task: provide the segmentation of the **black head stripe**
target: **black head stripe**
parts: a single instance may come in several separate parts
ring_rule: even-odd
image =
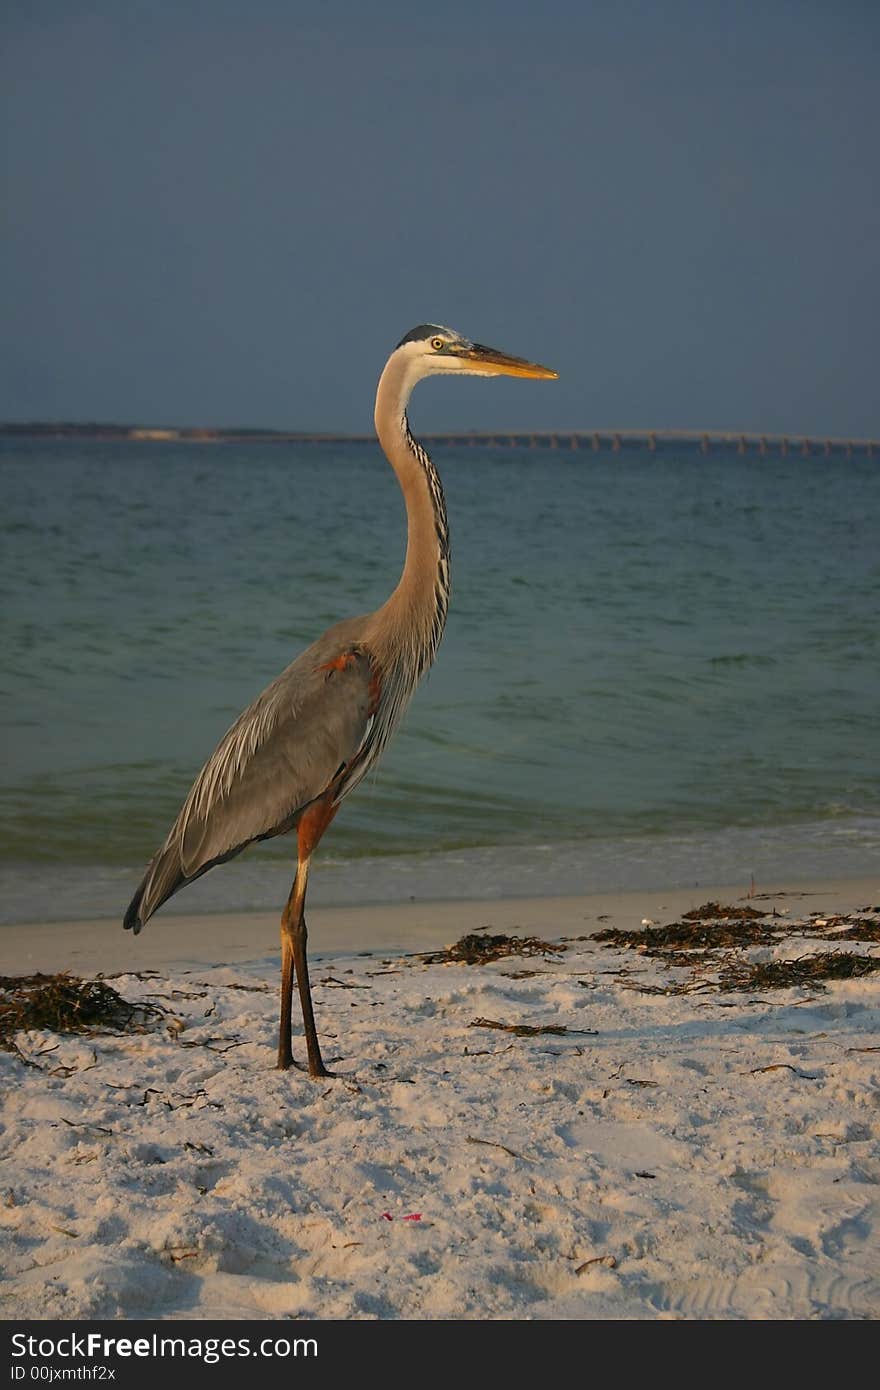
[[[419,325],[407,333],[400,341],[397,345],[398,348],[409,342],[427,340],[439,334],[445,336],[449,336],[449,330],[438,325],[426,323]]]

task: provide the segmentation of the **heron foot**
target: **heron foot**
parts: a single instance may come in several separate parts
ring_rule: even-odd
[[[313,1079],[339,1079],[340,1074],[330,1071],[321,1063],[316,1067],[299,1062],[292,1057],[284,1062],[279,1058],[275,1069],[282,1071],[292,1068],[307,1074]]]
[[[308,1059],[308,1065],[302,1069],[307,1070],[309,1075],[313,1079],[335,1079],[337,1074],[328,1070],[325,1066],[319,1051],[317,1054],[311,1053]]]

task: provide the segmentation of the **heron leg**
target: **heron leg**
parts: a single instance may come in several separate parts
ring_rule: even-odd
[[[301,1004],[310,1076],[317,1078],[330,1076],[323,1063],[316,1029],[307,964],[307,930],[304,913],[309,861],[307,857],[299,861],[295,881],[281,922],[282,960],[282,984],[278,1059],[277,1068],[284,1070],[292,1066],[292,1007],[293,979],[295,974]]]
[[[313,1012],[307,962],[307,932],[304,913],[310,857],[321,837],[333,819],[338,808],[333,799],[333,786],[325,794],[313,802],[303,811],[297,823],[297,848],[298,860],[295,880],[281,920],[282,959],[282,981],[278,1068],[287,1069],[292,1065],[291,1022],[293,978],[295,973],[301,1004],[307,1049],[309,1074],[316,1078],[330,1076],[322,1061]]]
[[[314,1078],[328,1077],[332,1075],[325,1067],[321,1056],[313,1010],[306,954],[307,932],[304,916],[302,917],[294,934],[293,945],[295,969],[302,1010],[310,1076]]]
[[[282,950],[281,969],[281,1004],[277,1068],[281,1070],[289,1069],[293,1062],[292,1047],[292,1003],[294,968],[294,960],[292,934],[289,925],[289,916],[296,890],[295,884],[282,917],[281,928],[281,946]]]

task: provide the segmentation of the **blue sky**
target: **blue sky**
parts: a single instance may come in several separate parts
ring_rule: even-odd
[[[729,3],[458,0],[172,2],[5,0],[2,39],[4,337],[0,365],[0,419],[91,419],[367,431],[376,379],[389,350],[412,325],[430,319],[559,369],[559,383],[437,381],[421,387],[411,413],[418,428],[677,426],[880,436],[877,335],[880,318],[880,193],[878,189],[880,7],[873,1]]]

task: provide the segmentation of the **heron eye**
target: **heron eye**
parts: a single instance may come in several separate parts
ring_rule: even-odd
[[[444,340],[439,337],[434,337],[431,341],[431,347],[436,351],[441,351],[445,345]]]

